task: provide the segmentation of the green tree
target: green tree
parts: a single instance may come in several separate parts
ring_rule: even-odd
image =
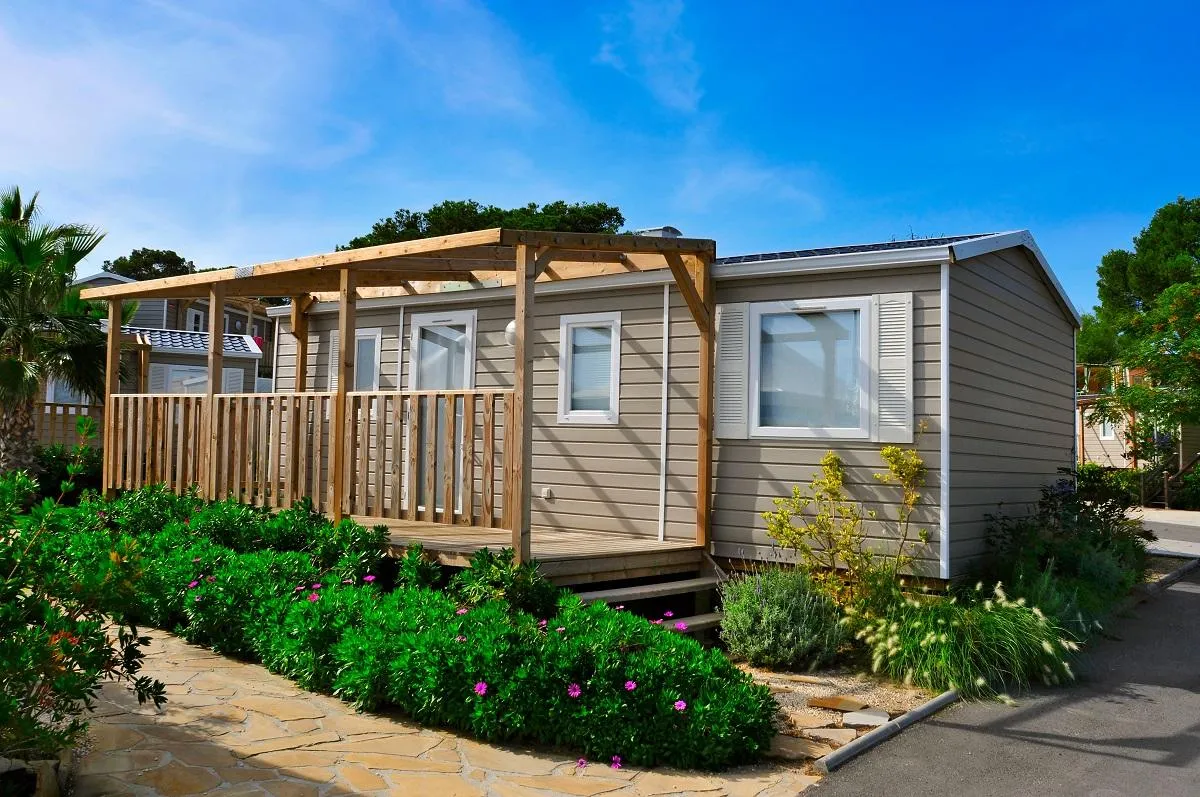
[[[90,397],[103,394],[105,340],[99,324],[99,309],[81,299],[72,285],[78,263],[97,247],[104,235],[86,225],[50,225],[41,223],[36,194],[28,203],[22,203],[19,190],[15,187],[0,195],[0,284],[5,288],[0,293],[0,473],[15,469],[36,470],[34,412],[36,399],[46,378],[58,379]]]
[[[105,260],[101,267],[104,271],[137,280],[142,280],[191,274],[197,272],[193,262],[184,258],[172,250],[163,250],[142,248],[133,250],[129,255],[122,256],[111,261]]]
[[[447,200],[424,211],[411,211],[403,208],[375,223],[369,233],[354,238],[340,249],[352,249],[466,232],[497,227],[564,232],[617,233],[626,221],[618,208],[602,203],[569,203],[558,201],[540,206],[535,203],[507,210],[493,205],[483,205],[473,200]]]
[[[1077,334],[1076,354],[1077,362],[1089,364],[1104,364],[1116,362],[1119,353],[1118,340],[1118,327],[1109,316],[1097,312],[1083,314],[1081,327]]]

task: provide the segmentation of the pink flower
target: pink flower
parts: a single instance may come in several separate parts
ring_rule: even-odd
[[[576,683],[573,683],[568,686],[567,691],[568,696],[573,699],[579,698],[582,692],[580,685]]]
[[[343,579],[341,583],[345,585],[354,583],[354,579],[346,578],[348,579]]]
[[[611,760],[611,768],[615,770],[620,769],[622,765],[620,756],[614,755]]]
[[[684,712],[687,708],[687,703],[682,700],[677,700],[673,705],[674,709],[679,712]]]
[[[556,633],[562,633],[566,631],[565,627],[560,626],[556,628]]]
[[[193,589],[198,586],[199,582],[200,581],[194,580],[188,584],[188,589]]]
[[[322,584],[320,583],[312,583],[311,588],[315,590],[318,589],[322,588]]]
[[[637,683],[632,680],[627,680],[624,685],[625,690],[629,692],[634,691],[637,687]]]
[[[675,623],[674,626],[675,629],[680,632],[685,632],[688,628],[687,624],[681,621]]]
[[[294,588],[294,592],[300,592],[304,590],[304,588],[302,585]]]
[[[363,577],[363,581],[367,583],[371,583],[376,580],[376,576],[372,575],[367,575]]]
[[[461,643],[466,641],[467,637],[463,635],[460,635],[456,636],[455,641]]]
[[[538,625],[539,629],[543,629],[547,627],[548,623],[547,619],[543,619],[539,620]]]
[[[197,563],[201,561],[201,557],[196,557],[192,559],[193,563]]]
[[[579,758],[576,763],[577,768],[582,769],[588,767],[588,761],[584,758]]]
[[[317,602],[320,598],[319,594],[315,592],[311,592],[307,597],[308,602]]]
[[[474,691],[477,695],[482,696],[486,695],[488,690],[488,686],[486,682],[481,681],[476,683],[474,687]]]
[[[622,604],[614,607],[612,608],[615,610],[620,611],[618,610],[622,610],[626,607]]]
[[[668,610],[663,613],[663,617],[668,618],[674,617],[673,616],[673,612]]]
[[[469,610],[466,608],[460,608],[456,610],[456,615],[460,615],[459,616],[467,614]]]
[[[201,601],[201,597],[202,596],[198,595],[194,597],[194,602],[199,602]]]
[[[658,619],[651,621],[653,625],[654,624],[657,625],[661,625],[664,621],[662,619]]]

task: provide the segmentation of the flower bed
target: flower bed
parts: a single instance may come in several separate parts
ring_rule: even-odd
[[[478,568],[441,591],[430,587],[442,575],[409,557],[395,573],[379,561],[383,533],[346,521],[335,526],[303,505],[274,515],[229,503],[208,504],[153,488],[126,494],[110,504],[90,499],[55,514],[54,531],[39,545],[37,556],[60,571],[59,588],[68,591],[73,583],[135,573],[106,607],[126,620],[152,623],[219,652],[258,660],[308,689],[331,692],[364,709],[394,707],[424,723],[464,730],[483,740],[519,740],[566,746],[603,763],[718,769],[756,759],[770,746],[776,707],[769,693],[717,652],[636,616],[556,592],[527,568],[514,568],[501,557],[482,554]]]

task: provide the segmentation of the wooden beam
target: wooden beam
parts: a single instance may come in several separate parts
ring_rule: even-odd
[[[517,563],[530,561],[531,555],[532,424],[533,418],[533,335],[535,266],[532,247],[518,244],[515,248],[516,266],[514,368],[514,395],[513,430],[506,430],[506,444],[512,447],[510,478],[511,489],[508,494],[513,503],[509,516],[512,521],[512,545]]]
[[[109,300],[108,305],[108,325],[106,345],[105,385],[103,455],[104,483],[103,488],[106,498],[115,497],[116,479],[116,442],[120,429],[117,414],[114,410],[113,395],[119,392],[121,328],[122,304],[119,300]]]
[[[666,261],[670,268],[676,284],[698,328],[703,332],[709,324],[710,314],[700,293],[696,278],[688,268],[679,253],[663,253]]]
[[[312,296],[307,295],[299,295],[292,298],[290,321],[291,333],[296,340],[294,391],[298,393],[307,391],[307,378],[309,331],[309,317],[307,313],[313,302]]]
[[[138,348],[139,373],[138,371],[138,392],[145,393],[149,392],[150,346],[142,346]]]
[[[711,272],[711,261],[700,255],[697,259],[696,286],[704,315],[703,323],[697,322],[700,332],[697,459],[696,516],[696,543],[708,547],[711,525],[712,486],[712,463],[715,372],[715,313],[714,284]]]
[[[515,246],[519,244],[599,251],[636,252],[659,252],[672,251],[684,253],[715,255],[715,242],[710,239],[674,238],[648,236],[536,231],[501,229],[499,244]]]
[[[207,366],[207,381],[203,415],[201,455],[202,464],[200,469],[202,494],[207,500],[215,500],[219,467],[218,454],[218,427],[214,396],[222,382],[223,356],[224,286],[219,283],[209,286],[208,303],[208,324],[209,342]]]
[[[336,391],[333,397],[333,407],[331,432],[332,446],[330,456],[330,477],[332,488],[332,504],[330,513],[334,522],[339,522],[344,516],[344,503],[347,477],[346,438],[348,424],[346,392],[353,379],[354,369],[356,315],[356,297],[355,272],[346,268],[340,275],[338,326],[339,336],[339,371]]]

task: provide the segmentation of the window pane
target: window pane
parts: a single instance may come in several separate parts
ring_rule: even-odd
[[[759,424],[768,427],[851,428],[860,426],[860,379],[858,310],[777,313],[762,316],[760,331],[760,359]]]
[[[356,340],[355,378],[354,391],[369,391],[374,389],[376,357],[375,350],[376,339],[372,338],[360,338]]]
[[[608,326],[598,327],[571,327],[570,361],[569,410],[574,411],[608,411],[612,409],[610,392],[611,384],[612,328]]]
[[[87,403],[84,399],[83,395],[73,389],[67,384],[58,380],[52,381],[51,400],[54,403],[77,404]]]
[[[466,329],[464,325],[436,325],[418,328],[418,356],[416,380],[416,389],[423,390],[456,389],[465,388]]]

